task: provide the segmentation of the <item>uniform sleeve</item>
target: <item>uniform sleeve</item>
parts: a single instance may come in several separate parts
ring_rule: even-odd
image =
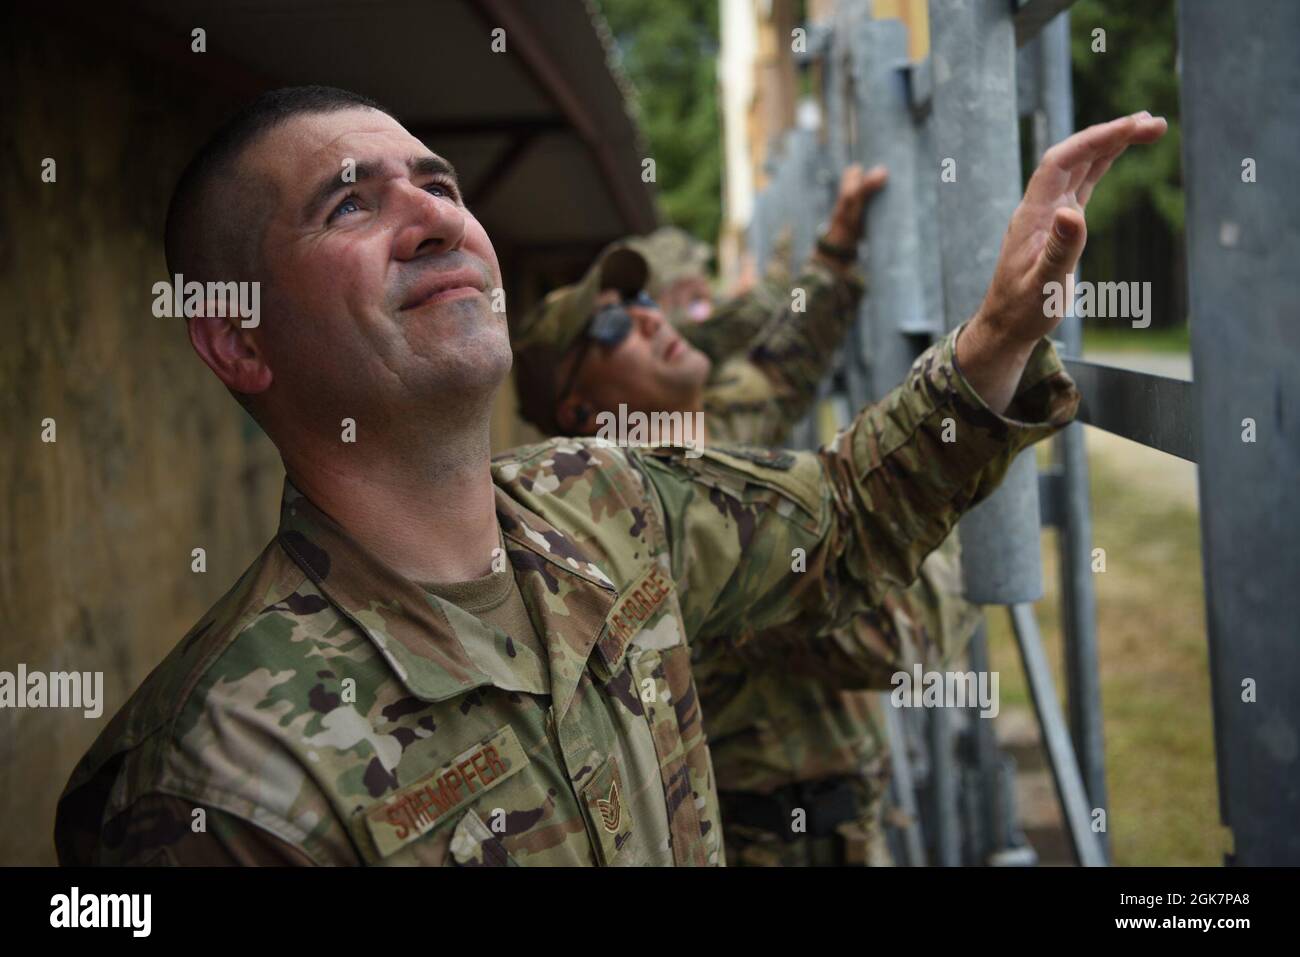
[[[810,642],[798,621],[774,629],[760,641],[750,641],[734,650],[735,663],[746,669],[780,667],[784,672],[801,674],[827,686],[853,690],[890,690],[896,673],[919,663],[926,670],[948,670],[966,649],[983,617],[981,608],[964,600],[961,588],[960,556],[956,531],[923,561],[918,577],[907,589],[886,592],[879,607],[854,614],[848,627]]]
[[[770,382],[775,418],[788,425],[802,419],[816,399],[818,386],[828,373],[833,359],[855,317],[864,289],[861,279],[852,270],[839,278],[827,267],[811,259],[790,290],[780,318],[765,325],[750,345],[745,358]]]
[[[85,857],[70,849],[60,848],[60,863],[66,865],[153,866],[309,866],[315,863],[305,852],[266,830],[225,811],[166,794],[152,793],[145,795],[104,824],[97,840],[84,843]]]
[[[797,279],[766,280],[749,293],[722,303],[708,321],[683,325],[680,330],[687,339],[719,365],[730,358],[751,363],[770,380],[774,399],[789,406],[781,411],[791,422],[800,418],[815,399],[816,390],[854,318],[864,287],[861,278],[852,270],[841,278],[812,258]]]
[[[716,365],[742,353],[751,345],[766,325],[780,315],[783,307],[788,302],[789,282],[776,283],[770,280],[765,280],[746,293],[720,302],[707,320],[700,322],[684,320],[677,324],[677,329],[689,343],[707,355]]]
[[[637,452],[662,507],[685,624],[697,657],[733,649],[752,641],[811,640],[849,624],[854,615],[884,605],[886,596],[913,582],[925,557],[942,543],[963,513],[993,492],[1018,452],[1062,428],[1076,413],[1079,395],[1048,341],[1038,343],[1005,416],[992,412],[963,378],[954,360],[958,329],[919,356],[904,382],[877,404],[865,408],[834,442],[814,454],[706,447],[702,456],[690,459],[678,449]]]

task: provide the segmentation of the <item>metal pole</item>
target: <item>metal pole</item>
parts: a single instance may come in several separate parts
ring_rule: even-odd
[[[1193,357],[1200,412],[1201,441],[1198,459],[1207,617],[1221,815],[1234,836],[1231,863],[1250,865],[1300,865],[1300,625],[1300,510],[1295,499],[1300,466],[1300,328],[1295,315],[1300,296],[1300,126],[1300,61],[1294,49],[1300,34],[1300,5],[1290,0],[1257,0],[1248,10],[1205,0],[1181,0],[1179,14],[1182,81],[1183,157],[1187,202],[1187,269]]]
[[[891,705],[886,696],[883,706],[890,749],[891,779],[898,805],[910,822],[902,831],[905,857],[908,866],[925,866],[923,826],[915,795],[915,784],[908,752],[907,740],[899,712]]]
[[[1044,744],[1065,819],[1067,833],[1073,845],[1080,864],[1084,866],[1105,866],[1106,861],[1096,834],[1091,829],[1091,820],[1087,797],[1051,676],[1051,669],[1044,652],[1032,606],[1028,604],[1015,604],[1010,609],[1012,622],[1025,670],[1026,677],[1044,737]]]
[[[933,806],[933,821],[929,828],[935,836],[935,863],[940,866],[961,866],[961,846],[958,786],[959,781],[954,753],[954,739],[951,713],[941,706],[925,713],[930,761],[929,787]]]
[[[978,805],[982,813],[980,833],[984,839],[973,843],[974,863],[986,864],[997,854],[1007,848],[1006,836],[1012,829],[1001,817],[1000,780],[1002,773],[1002,762],[993,720],[980,718],[976,709],[972,709],[970,734],[972,735],[979,793]],[[969,645],[969,661],[971,670],[977,675],[990,672],[986,626],[981,622]]]
[[[1005,0],[930,0],[934,93],[934,135],[938,156],[957,179],[937,184],[947,326],[952,329],[972,316],[982,302],[1007,225],[1021,195],[1021,184],[1015,77],[1015,45],[1010,3]],[[959,525],[963,549],[963,576],[967,598],[982,605],[1037,601],[1042,593],[1037,476],[1032,449],[1013,462],[1000,489],[966,515]],[[938,181],[941,167],[932,172]]]
[[[792,133],[791,174],[792,265],[795,270],[799,269],[812,253],[818,224],[828,212],[822,201],[824,193],[817,142],[821,121],[815,102],[805,101],[800,104],[799,127]]]
[[[823,219],[837,190],[840,173],[859,152],[861,121],[857,114],[859,99],[853,52],[857,25],[864,19],[862,7],[843,1],[834,10],[834,24],[822,65],[823,95],[825,104],[826,162],[819,168],[823,178]],[[917,785],[912,758],[913,746],[903,716],[890,705],[887,694],[881,694],[891,769],[890,796],[909,823],[893,827],[891,844],[896,845],[899,862],[917,867],[926,865],[924,825],[917,799]],[[840,429],[873,397],[868,378],[872,356],[872,311],[865,300],[839,359],[846,395],[833,395]],[[928,762],[921,761],[916,770],[924,775]]]
[[[864,240],[867,246],[866,269],[869,292],[860,315],[859,359],[866,370],[871,399],[878,399],[903,380],[916,357],[942,327],[937,311],[927,312],[927,297],[932,304],[939,296],[925,294],[926,281],[939,285],[938,247],[924,245],[921,220],[934,217],[933,184],[920,179],[919,125],[914,111],[906,26],[899,21],[861,18],[849,33],[855,97],[856,158],[868,167],[882,162],[890,172],[887,186],[868,206]],[[925,781],[926,833],[933,838],[935,863],[945,866],[961,865],[960,773],[955,760],[953,716],[941,710],[924,716],[929,753],[929,773]]]
[[[1062,470],[1062,520],[1058,540],[1067,706],[1072,739],[1092,808],[1107,809],[1104,742],[1094,584],[1091,563],[1092,535],[1089,480],[1083,425],[1077,422],[1064,429],[1055,442],[1055,453]],[[1035,44],[1038,55],[1039,96],[1044,122],[1035,122],[1035,154],[1040,157],[1047,148],[1074,132],[1069,15],[1067,11],[1048,23]],[[1066,355],[1081,356],[1082,325],[1072,308],[1059,329]],[[1099,835],[1104,855],[1109,859],[1108,832]]]
[[[876,399],[902,381],[931,334],[940,331],[939,317],[926,314],[924,290],[927,257],[935,257],[935,249],[922,247],[920,221],[926,210],[921,198],[917,174],[918,135],[909,100],[907,37],[906,26],[899,20],[861,20],[854,31],[852,45],[856,81],[858,128],[861,132],[859,157],[865,167],[882,163],[889,169],[889,185],[868,205],[865,235],[868,251],[866,267],[870,292],[866,304],[871,340],[872,383]]]

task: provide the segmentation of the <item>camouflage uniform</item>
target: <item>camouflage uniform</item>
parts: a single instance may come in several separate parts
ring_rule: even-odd
[[[790,270],[782,264],[778,255],[773,255],[763,280],[747,293],[715,303],[708,321],[695,321],[678,310],[667,311],[667,317],[680,334],[695,348],[707,355],[716,365],[746,349],[766,327],[787,312],[790,304],[789,293],[792,284]],[[643,256],[649,266],[645,289],[653,299],[659,300],[662,293],[677,280],[702,276],[712,253],[708,246],[677,227],[665,226],[645,237],[631,237],[623,243]],[[777,441],[752,444],[781,444]]]
[[[717,366],[747,349],[766,328],[777,323],[790,309],[790,292],[793,282],[789,274],[773,275],[766,277],[747,293],[718,303],[707,321],[693,322],[674,320],[674,326],[691,345],[705,353]]]
[[[679,449],[618,450],[594,440],[552,440],[493,460],[497,512],[516,582],[545,648],[549,670],[519,666],[511,638],[388,569],[287,483],[278,533],[251,567],[136,691],[75,769],[58,807],[55,838],[62,863],[307,862],[321,864],[723,864],[718,798],[691,667],[748,649],[839,674],[872,667],[870,647],[826,632],[910,581],[962,512],[992,491],[1017,452],[1067,423],[1079,398],[1048,342],[1039,343],[1007,416],[994,415],[957,372],[951,335],[920,358],[905,383],[818,453],[731,455],[715,448],[692,460]],[[942,421],[956,422],[959,442],[941,442]],[[796,548],[806,553],[806,572],[791,570]]]
[[[881,817],[889,775],[888,744],[875,713],[879,696],[841,689],[815,675],[790,675],[787,665],[738,667],[735,661],[719,659],[696,673],[720,794],[728,861],[733,865],[890,864]],[[793,282],[786,278],[784,301],[774,300],[768,283],[758,296],[741,297],[703,326],[728,322],[734,314],[748,315],[743,328],[762,328],[745,353],[716,364],[704,395],[708,441],[777,447],[786,441],[789,426],[805,416],[856,313],[863,286],[854,274],[840,280],[813,259]],[[853,624],[864,643],[880,648],[903,647],[932,665],[968,643],[980,613],[960,597],[959,555],[955,534],[925,560],[921,578],[907,590],[891,596],[887,614],[858,615]],[[887,653],[876,653],[881,666],[862,687],[888,688]],[[802,313],[790,309],[790,288],[802,289],[806,298]],[[793,810],[805,811],[802,830],[791,830]],[[755,318],[764,310],[776,320],[763,324]]]

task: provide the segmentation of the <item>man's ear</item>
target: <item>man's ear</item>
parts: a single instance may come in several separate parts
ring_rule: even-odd
[[[209,302],[203,316],[193,316],[187,319],[188,333],[192,345],[198,355],[227,387],[239,393],[256,394],[265,391],[272,384],[273,376],[262,350],[250,328],[242,328],[240,316],[217,316],[214,302]]]
[[[557,403],[556,414],[556,421],[565,434],[572,435],[589,435],[594,431],[593,412],[590,406],[578,396],[570,394]]]

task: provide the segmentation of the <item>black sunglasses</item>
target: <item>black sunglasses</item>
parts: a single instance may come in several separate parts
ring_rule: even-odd
[[[624,295],[619,303],[613,303],[602,307],[591,317],[584,332],[587,338],[607,347],[612,348],[622,342],[631,330],[632,318],[627,311],[628,306],[650,309],[659,309],[658,304],[643,290],[631,295]]]
[[[603,306],[589,319],[582,333],[582,343],[564,388],[559,392],[557,401],[568,396],[577,380],[581,367],[591,343],[595,342],[607,349],[615,348],[624,341],[632,329],[633,319],[627,309],[631,306],[650,309],[659,309],[657,303],[643,290],[635,294],[622,296],[621,301]]]

